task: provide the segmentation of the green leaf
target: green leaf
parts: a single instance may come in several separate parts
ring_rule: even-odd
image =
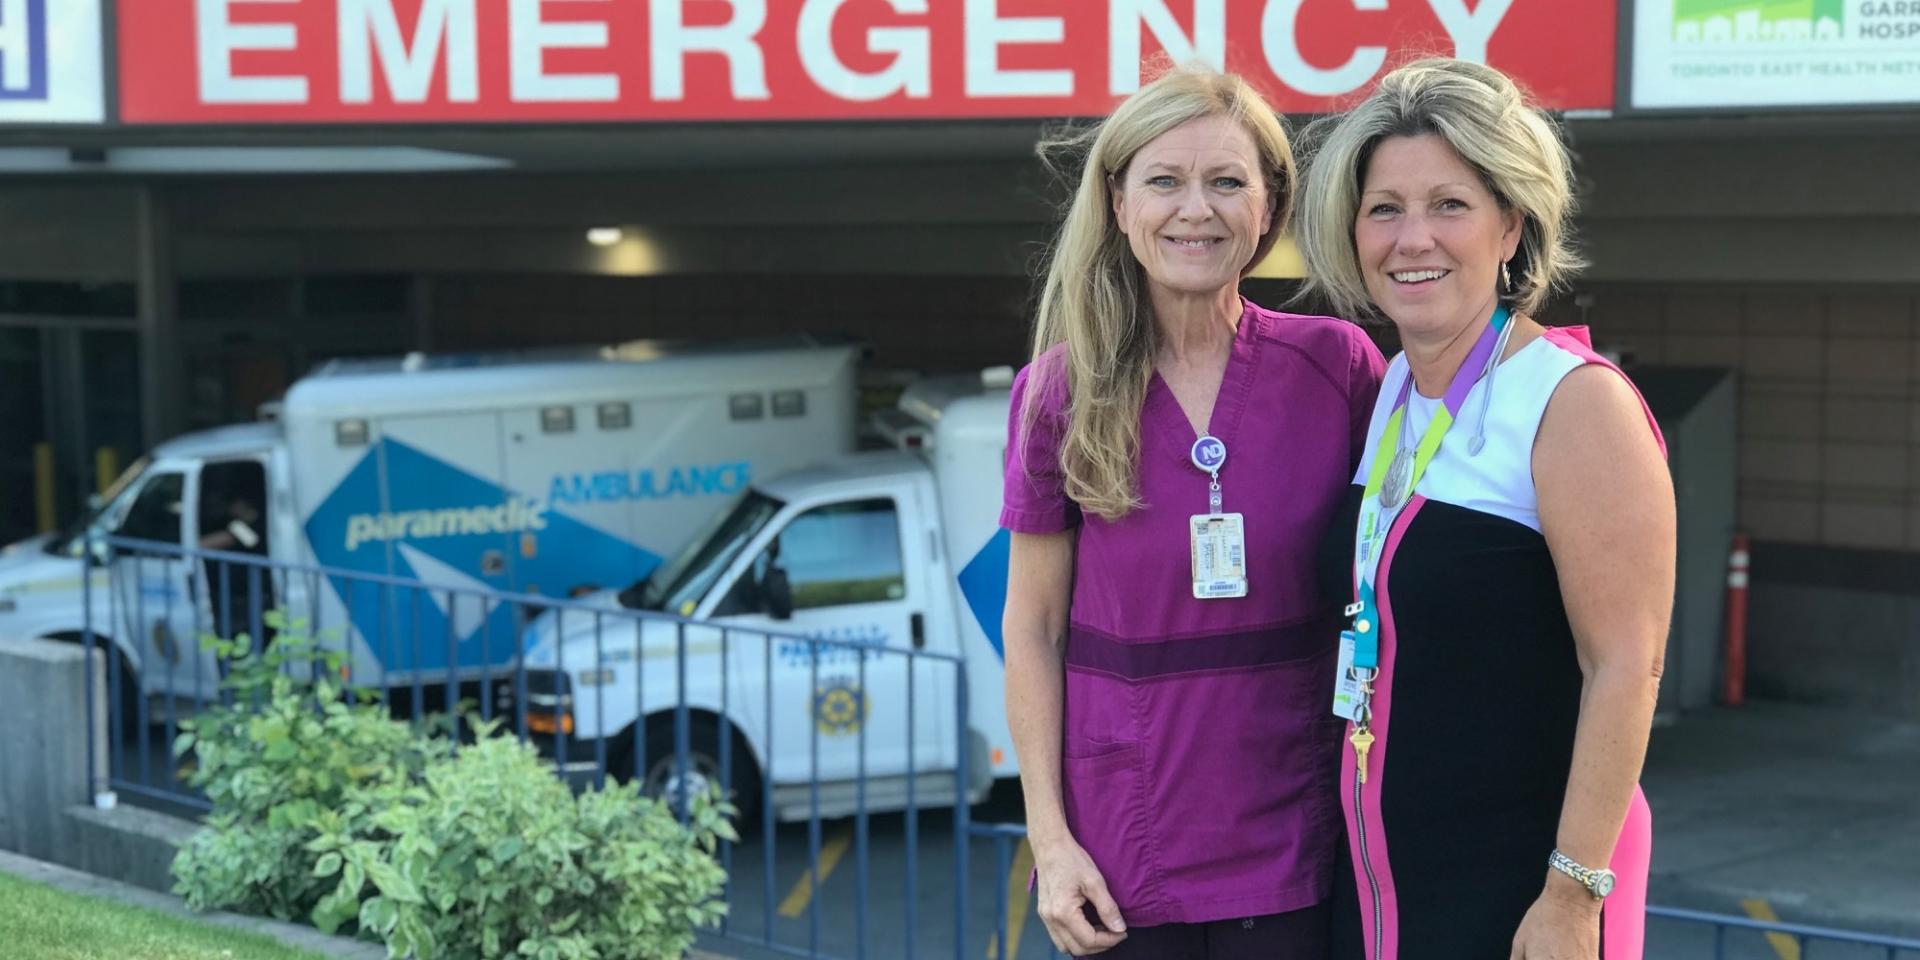
[[[413,883],[397,870],[387,863],[377,861],[367,864],[367,873],[382,895],[405,904],[423,904],[424,900]]]
[[[313,871],[313,877],[329,877],[341,869],[343,859],[338,852],[330,852],[323,855],[316,864]]]
[[[400,913],[396,905],[386,898],[376,897],[366,900],[361,906],[358,914],[360,926],[384,937],[393,931],[400,918]]]
[[[497,864],[506,864],[519,854],[525,847],[524,841],[516,836],[507,836],[492,844],[491,857]]]

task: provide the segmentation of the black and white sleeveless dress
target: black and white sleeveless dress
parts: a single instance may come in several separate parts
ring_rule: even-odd
[[[1562,379],[1579,366],[1607,362],[1592,352],[1583,328],[1552,328],[1499,365],[1489,408],[1486,377],[1476,384],[1407,505],[1391,523],[1375,583],[1382,622],[1380,670],[1372,706],[1374,774],[1358,784],[1352,749],[1343,749],[1342,793],[1348,831],[1335,879],[1333,954],[1339,960],[1485,960],[1507,956],[1517,927],[1544,884],[1567,785],[1583,680],[1552,557],[1541,533],[1531,467],[1534,439],[1548,403]],[[1611,865],[1619,880],[1602,913],[1602,960],[1640,960],[1651,825],[1644,797],[1637,791]],[[1328,588],[1352,598],[1354,529],[1365,479],[1408,368],[1403,354],[1388,367],[1354,483],[1323,545],[1321,566]],[[1409,397],[1410,436],[1420,437],[1441,400]],[[1475,457],[1467,451],[1484,407],[1486,444]]]

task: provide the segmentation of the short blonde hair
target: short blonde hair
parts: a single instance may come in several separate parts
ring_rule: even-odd
[[[1392,137],[1438,135],[1476,172],[1504,210],[1517,210],[1522,216],[1521,239],[1510,266],[1513,287],[1501,297],[1520,314],[1536,314],[1554,289],[1563,287],[1585,263],[1573,244],[1571,219],[1575,206],[1571,159],[1553,122],[1504,73],[1483,65],[1446,57],[1420,60],[1388,73],[1372,94],[1346,114],[1324,118],[1308,130],[1308,141],[1318,144],[1309,160],[1295,234],[1309,273],[1302,297],[1319,297],[1348,317],[1377,317],[1355,250],[1354,230],[1365,171],[1379,142]]]
[[[1182,66],[1165,73],[1129,97],[1103,123],[1050,137],[1039,146],[1040,154],[1055,170],[1084,158],[1064,220],[1047,253],[1036,322],[1023,423],[1032,428],[1035,397],[1060,395],[1051,378],[1065,376],[1067,405],[1059,459],[1067,493],[1083,510],[1114,521],[1141,505],[1137,481],[1140,440],[1139,420],[1158,344],[1144,273],[1113,213],[1111,192],[1139,150],[1170,130],[1197,119],[1226,115],[1239,123],[1252,140],[1275,217],[1240,273],[1243,277],[1270,252],[1288,217],[1296,181],[1294,158],[1284,127],[1270,106],[1240,77],[1200,66]],[[1038,362],[1051,348],[1064,342],[1064,362]]]

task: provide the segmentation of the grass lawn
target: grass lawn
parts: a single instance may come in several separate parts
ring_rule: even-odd
[[[316,954],[292,949],[269,939],[66,892],[0,874],[0,954],[11,960],[321,960]]]

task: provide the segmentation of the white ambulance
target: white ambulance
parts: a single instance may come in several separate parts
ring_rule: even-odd
[[[881,423],[896,449],[854,454],[758,483],[682,551],[628,590],[586,598],[582,609],[547,611],[528,629],[529,699],[540,729],[568,732],[543,743],[563,747],[572,766],[607,761],[609,773],[621,779],[641,772],[648,791],[665,794],[677,780],[674,720],[683,689],[688,711],[690,789],[718,782],[724,740],[733,792],[745,811],[758,806],[765,783],[779,819],[845,815],[856,810],[863,768],[866,807],[878,811],[953,803],[957,780],[975,802],[1000,778],[1018,773],[1004,712],[1001,620],[1007,578],[1008,534],[998,527],[1011,372],[1000,367],[975,377],[930,379],[910,387]],[[957,670],[967,677],[967,712],[959,715]],[[671,615],[599,613],[592,605]],[[841,643],[770,638],[762,631]]]
[[[243,567],[152,556],[114,559],[115,571],[92,564],[93,632],[119,649],[121,670],[145,693],[205,698],[217,688],[218,670],[196,640],[201,634],[247,632],[256,606],[282,605],[350,646],[356,683],[384,687],[492,670],[511,664],[526,612],[484,597],[490,590],[566,597],[641,578],[755,480],[855,449],[857,347],[797,339],[735,347],[673,348],[651,342],[549,354],[335,362],[293,385],[275,420],[191,434],[168,442],[130,469],[88,523],[98,533],[192,547],[213,543],[282,563],[420,582],[421,589],[307,571],[254,577]],[[85,627],[78,532],[16,545],[0,556],[0,636],[79,640]]]

